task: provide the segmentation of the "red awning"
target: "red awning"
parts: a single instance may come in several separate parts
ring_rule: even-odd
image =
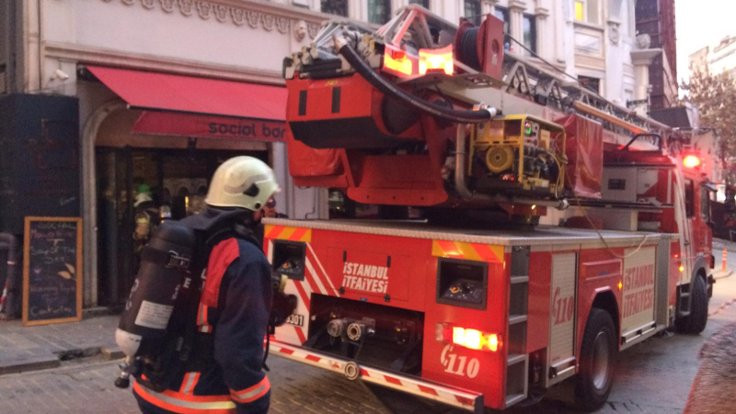
[[[285,121],[287,91],[284,87],[274,86],[161,73],[95,66],[87,66],[88,70],[132,107],[182,112],[276,121]]]

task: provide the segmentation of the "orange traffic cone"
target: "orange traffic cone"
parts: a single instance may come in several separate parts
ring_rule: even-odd
[[[727,249],[725,248],[723,248],[722,255],[722,270],[724,273],[727,269]]]

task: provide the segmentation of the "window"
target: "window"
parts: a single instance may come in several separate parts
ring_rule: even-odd
[[[428,9],[430,8],[429,0],[410,0],[409,3],[410,4],[416,4],[420,5],[425,8]]]
[[[536,31],[536,21],[535,16],[524,14],[523,17],[523,42],[524,46],[535,53],[537,52]]]
[[[701,187],[700,201],[700,205],[701,215],[705,222],[710,222],[710,207],[711,191],[705,187]]]
[[[368,0],[368,19],[370,23],[381,24],[386,23],[390,19],[391,15],[391,0]]]
[[[495,5],[493,15],[504,22],[503,26],[503,30],[505,34],[509,34],[509,14],[508,9]],[[509,52],[510,46],[510,42],[506,36],[504,42],[504,50]]]
[[[575,20],[578,21],[585,21],[585,1],[583,0],[576,0],[574,6],[575,16]]]
[[[694,216],[694,191],[693,184],[692,180],[687,179],[689,180],[685,180],[685,199],[686,217],[690,218]]]
[[[465,17],[478,26],[480,24],[482,15],[481,14],[481,5],[479,0],[464,0],[464,17]]]
[[[578,76],[578,81],[582,87],[592,91],[596,93],[596,94],[600,94],[600,80],[599,78],[583,76]]]
[[[495,6],[493,15],[504,22],[504,32],[507,33],[509,32],[509,14],[508,9],[504,8],[505,7]]]
[[[574,0],[574,17],[575,21],[599,25],[600,23],[600,0]]]
[[[348,17],[348,11],[347,0],[321,0],[321,11],[324,13]]]

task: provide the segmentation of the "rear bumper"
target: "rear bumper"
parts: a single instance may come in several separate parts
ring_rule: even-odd
[[[452,406],[479,414],[484,412],[483,394],[438,384],[431,382],[369,367],[360,366],[355,362],[291,345],[272,339],[270,343],[270,354],[282,357],[338,373],[351,380],[361,379],[363,381],[394,389],[447,404]]]

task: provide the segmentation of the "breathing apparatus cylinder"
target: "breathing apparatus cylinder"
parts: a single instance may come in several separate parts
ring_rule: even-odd
[[[168,221],[161,224],[141,254],[141,264],[115,334],[116,342],[129,361],[139,358],[155,358],[162,350],[164,341],[178,297],[183,294],[182,290],[189,290],[193,282],[191,274],[196,246],[196,235],[194,230],[178,222]]]

